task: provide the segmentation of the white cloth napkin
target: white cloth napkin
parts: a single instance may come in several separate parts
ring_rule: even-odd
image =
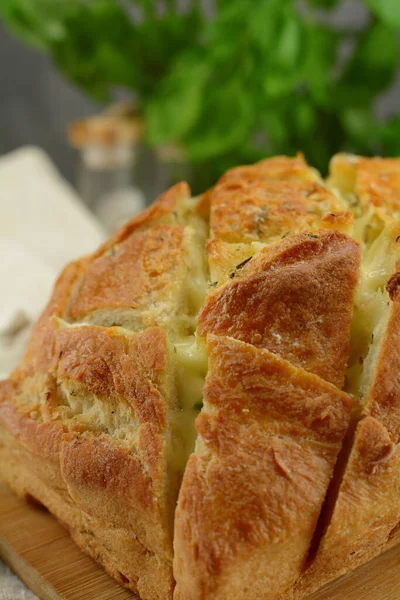
[[[0,600],[39,600],[36,595],[33,594],[10,570],[0,559]]]
[[[37,318],[48,299],[54,282],[62,267],[73,258],[92,251],[105,239],[105,232],[102,226],[83,204],[73,189],[61,176],[47,155],[37,147],[25,147],[0,158],[0,378],[4,377],[18,364],[27,341],[32,324]]]

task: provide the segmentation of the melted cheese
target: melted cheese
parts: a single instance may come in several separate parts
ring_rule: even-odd
[[[372,381],[375,366],[383,339],[390,310],[390,300],[385,288],[386,283],[394,271],[396,260],[399,256],[399,249],[395,239],[396,229],[392,227],[386,227],[364,253],[361,269],[361,277],[354,308],[351,332],[351,350],[348,369],[346,390],[364,401]]]
[[[181,303],[183,310],[179,311],[176,318],[176,322],[172,324],[171,332],[173,341],[195,333],[197,326],[197,316],[203,303],[207,292],[208,270],[208,264],[206,258],[205,246],[208,233],[207,225],[203,219],[195,213],[196,201],[195,197],[184,201],[180,208],[187,225],[185,235],[186,257],[185,259],[187,272],[185,284],[182,289],[183,297]]]
[[[205,341],[197,338],[195,334],[197,327],[197,317],[203,303],[208,290],[208,263],[205,250],[205,246],[208,235],[208,228],[206,222],[196,213],[197,197],[183,200],[180,207],[181,214],[187,226],[191,239],[187,246],[187,274],[185,291],[184,312],[178,316],[179,324],[174,330],[170,338],[174,348],[174,360],[175,384],[179,408],[171,417],[172,439],[170,460],[175,469],[182,472],[190,455],[194,449],[196,436],[195,421],[202,404],[204,383],[207,372],[208,360]]]
[[[205,238],[201,235],[200,241],[195,248],[193,248],[190,254],[190,261],[187,282],[187,293],[188,313],[196,318],[204,301],[205,296],[207,292],[207,278],[208,280],[207,267],[205,257]],[[198,232],[196,236],[200,236]]]
[[[202,404],[204,383],[207,371],[208,361],[205,341],[197,339],[194,335],[175,343],[176,386],[180,406],[179,411],[174,414],[172,423],[173,435],[175,442],[173,449],[173,460],[175,467],[179,470],[183,470],[189,456],[194,449],[196,436],[195,419],[198,414]]]
[[[371,210],[363,213],[361,212],[359,217],[355,220],[354,238],[361,244],[362,248],[369,248],[376,240],[382,231],[385,225],[376,213]]]

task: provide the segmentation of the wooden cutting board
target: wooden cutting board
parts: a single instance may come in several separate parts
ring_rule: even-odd
[[[64,528],[45,510],[28,505],[17,498],[5,486],[0,484],[0,555],[26,584],[43,600],[137,600],[137,597],[117,584],[91,559],[82,553],[75,545]],[[361,568],[324,588],[312,596],[308,600],[400,600],[400,544]]]

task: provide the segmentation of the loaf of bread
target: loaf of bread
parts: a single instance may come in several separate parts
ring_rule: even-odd
[[[57,281],[52,296],[33,333],[22,364],[0,386],[0,476],[19,496],[46,506],[70,531],[77,544],[122,584],[146,600],[301,600],[324,584],[363,563],[395,543],[400,518],[400,159],[370,159],[347,155],[334,156],[326,183],[300,154],[296,158],[278,157],[230,170],[206,194],[193,199],[186,183],[175,185],[95,252],[67,266]]]

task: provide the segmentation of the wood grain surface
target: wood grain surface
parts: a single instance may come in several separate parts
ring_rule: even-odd
[[[45,510],[27,504],[18,499],[4,486],[0,484],[0,555],[10,566],[15,573],[43,600],[138,600],[136,596],[120,586],[112,579],[90,558],[84,555],[75,545],[64,528]],[[308,600],[400,600],[400,544],[389,551],[341,579],[327,586],[311,596]]]

